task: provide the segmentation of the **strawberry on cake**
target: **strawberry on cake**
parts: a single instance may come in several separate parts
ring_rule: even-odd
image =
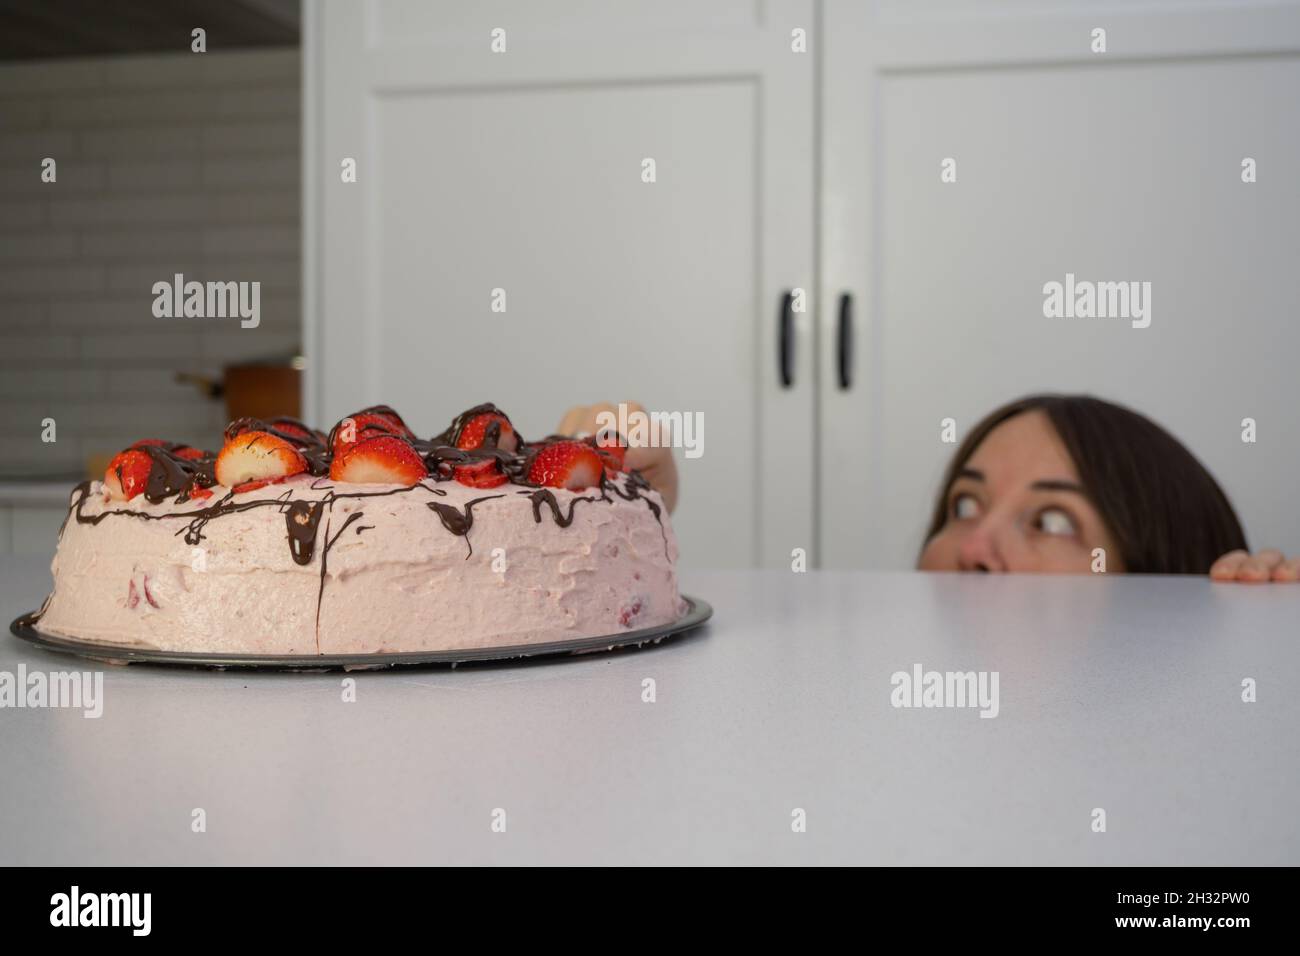
[[[393,409],[379,405],[346,417],[326,435],[294,419],[238,420],[229,425],[218,454],[154,439],[140,441],[114,458],[101,481],[87,481],[74,490],[53,563],[54,589],[32,623],[40,633],[120,646],[186,652],[310,656],[506,647],[611,635],[675,622],[685,611],[675,576],[676,541],[661,498],[637,472],[623,470],[624,442],[616,433],[581,440],[557,436],[525,443],[504,413],[490,404],[466,410],[433,439],[417,438]]]

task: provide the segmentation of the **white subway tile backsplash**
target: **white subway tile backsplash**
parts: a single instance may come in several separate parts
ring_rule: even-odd
[[[205,186],[267,188],[274,186],[297,186],[300,181],[299,159],[297,151],[247,158],[224,158],[206,163],[202,171],[202,181]]]
[[[252,223],[278,223],[295,224],[299,223],[300,198],[297,190],[287,190],[282,188],[259,193],[251,192],[238,192],[208,195],[204,221],[219,224]]]
[[[0,232],[31,231],[43,226],[46,220],[46,203],[43,199],[0,203]]]
[[[198,127],[156,128],[143,128],[91,130],[78,132],[82,155],[95,158],[106,158],[137,157],[151,159],[158,157],[199,155],[202,147],[202,132]]]
[[[49,396],[89,396],[102,394],[106,389],[108,372],[101,369],[82,369],[76,370],[54,369],[7,369],[0,377],[0,396],[9,397]]]
[[[116,268],[116,260],[148,258],[156,259],[160,256],[172,255],[189,258],[196,257],[203,249],[203,231],[187,228],[133,227],[131,223],[123,223],[121,227],[109,230],[83,231],[81,241],[82,256],[111,260],[110,267]]]
[[[103,290],[107,274],[103,266],[73,265],[65,266],[32,266],[0,268],[0,299],[8,297],[47,297],[53,294],[82,293]]]
[[[27,130],[44,127],[47,109],[45,101],[39,98],[24,98],[9,96],[0,97],[0,131]],[[0,90],[8,91],[0,86]]]
[[[181,157],[149,162],[115,160],[108,167],[107,185],[110,192],[117,193],[152,193],[171,190],[191,190],[201,184],[201,160],[196,156],[192,158]]]
[[[212,401],[204,396],[194,384],[176,381],[176,372],[181,371],[220,377],[220,368],[186,364],[178,365],[176,369],[140,368],[111,369],[107,371],[106,391],[114,396],[147,395],[166,402],[205,403]]]
[[[243,84],[265,84],[277,82],[284,88],[299,91],[301,82],[301,62],[296,50],[270,49],[266,50],[242,50],[218,57],[208,57],[205,62],[205,81],[208,85],[225,89],[235,88]]]
[[[41,96],[72,90],[97,90],[104,85],[106,74],[105,64],[114,58],[78,58],[5,63],[0,65],[0,86],[7,94]]]
[[[178,195],[162,197],[149,196],[100,198],[56,199],[50,200],[50,222],[57,227],[90,226],[113,226],[131,222],[146,224],[189,224],[196,228],[201,226],[206,207],[205,197],[193,195]]]
[[[256,117],[297,120],[301,113],[301,93],[296,83],[288,86],[270,87],[231,88],[218,90],[211,105],[213,118],[230,119],[242,119]]]
[[[152,296],[129,295],[102,295],[91,297],[77,297],[49,301],[49,324],[52,329],[63,331],[95,331],[136,329],[155,326],[162,321],[152,315]]]
[[[63,474],[83,470],[89,455],[111,453],[144,436],[218,445],[225,416],[223,403],[174,378],[177,370],[219,376],[225,363],[291,354],[300,350],[300,58],[294,49],[196,55],[186,52],[0,65],[0,439],[11,474]],[[169,281],[178,270],[189,280],[261,281],[261,325],[242,330],[237,319],[158,319],[152,315],[154,281]],[[60,440],[51,445],[39,441],[40,421],[55,416]],[[41,160],[49,155],[58,161],[58,181],[41,183]]]
[[[202,251],[207,256],[240,256],[257,255],[292,256],[296,258],[300,247],[300,231],[296,225],[276,226],[240,226],[206,228],[202,235]]]
[[[300,63],[296,52],[282,49],[232,51],[200,55],[163,53],[106,59],[103,69],[104,86],[116,90],[202,86],[224,88],[249,84],[265,84],[278,81],[296,89],[299,81]]]
[[[230,330],[206,333],[201,336],[201,354],[204,359],[223,364],[283,357],[293,354],[300,346],[300,337],[296,331],[276,331],[259,326],[255,329],[244,329],[236,327]]]
[[[152,317],[152,305],[155,299],[152,289],[156,282],[173,283],[175,274],[182,274],[187,281],[196,277],[199,270],[196,261],[177,258],[147,264],[127,263],[115,265],[109,275],[108,291],[134,297],[142,304],[146,314]]]
[[[158,197],[148,196],[64,199],[56,198],[50,201],[50,223],[57,227],[118,227],[130,224],[184,226],[199,230],[209,223],[223,224],[275,222],[290,223],[298,221],[299,197],[282,190],[258,193],[232,193],[221,195],[179,194]],[[41,222],[40,208],[22,212],[35,226]],[[30,205],[19,203],[0,204],[0,214],[9,206]]]
[[[158,362],[173,363],[177,369],[199,357],[199,335],[197,331],[169,331],[130,332],[84,335],[79,339],[81,359],[89,363],[135,363]],[[185,329],[184,320],[158,320],[171,322],[171,329]]]
[[[251,124],[235,123],[212,125],[204,128],[201,133],[201,149],[205,158],[233,154],[262,153],[296,153],[300,148],[300,131],[297,124],[282,120],[275,122],[267,122]]]
[[[18,475],[70,477],[84,472],[84,460],[78,436],[71,427],[71,421],[57,425],[56,442],[48,443],[41,440],[42,430],[41,418],[25,422],[15,429],[0,428],[0,444],[8,458],[3,473],[6,478]]]
[[[179,329],[189,331],[208,331],[205,323],[223,325],[228,324],[229,319],[161,318],[152,315],[153,295],[147,288],[143,294],[139,292],[87,297],[76,297],[45,303],[16,302],[5,306],[6,315],[14,308],[25,310],[22,314],[28,326],[52,329],[61,332],[103,332],[109,330],[138,335],[156,331],[173,332]],[[260,303],[261,326],[273,326],[282,331],[292,328],[296,332],[300,329],[301,303],[297,295],[264,289]],[[196,279],[214,275],[206,271],[192,274]]]
[[[41,130],[6,132],[0,135],[0,157],[7,163],[35,160],[38,164],[45,156],[58,159],[77,155],[77,136],[72,131]]]
[[[42,199],[97,192],[104,188],[106,177],[105,168],[100,164],[69,155],[52,157],[56,160],[55,170],[56,182],[45,182],[42,178],[44,156],[34,156],[21,163],[10,161],[0,167],[0,195],[13,198]],[[0,134],[0,143],[4,135]]]
[[[301,329],[301,302],[297,295],[289,295],[272,291],[264,294],[261,301],[260,328],[267,331],[291,332],[299,336]]]
[[[76,418],[72,408],[62,396],[41,396],[27,395],[0,403],[0,430],[39,441],[47,419],[54,419],[56,423],[56,441],[48,444],[56,444],[64,422],[69,422]]]
[[[6,267],[18,263],[73,259],[77,256],[80,244],[76,233],[50,234],[37,233],[0,234],[0,267]]]
[[[5,302],[0,310],[0,332],[14,332],[32,329],[44,329],[48,327],[48,304],[36,299]]]
[[[171,402],[102,400],[81,406],[79,417],[87,429],[101,431],[114,429],[132,431],[139,427],[137,423],[146,422],[151,426],[168,434],[183,429],[202,430],[212,422],[212,402]]]
[[[10,161],[0,164],[0,199],[23,199],[44,198],[40,191],[43,188],[47,188],[49,184],[42,183],[40,179],[41,169],[40,159],[18,163]]]
[[[0,335],[0,364],[7,367],[18,366],[29,366],[38,360],[48,360],[65,362],[77,355],[78,340],[74,337],[63,335],[51,335],[39,330],[32,330],[24,333],[10,332],[7,328],[4,335]]]
[[[204,86],[209,71],[205,68],[213,54],[187,54],[183,50],[176,53],[154,53],[107,59],[103,68],[104,82],[98,91],[113,90],[149,92],[161,88],[170,89]],[[232,54],[222,54],[216,59],[226,59]]]
[[[273,257],[269,255],[254,259],[232,259],[213,257],[205,258],[201,276],[196,272],[194,278],[204,281],[256,281],[260,283],[260,295],[265,296],[270,293],[296,292],[300,283],[300,265],[297,258]]]
[[[155,90],[87,96],[82,94],[54,99],[48,107],[48,125],[55,129],[84,129],[118,127],[126,125],[159,126],[262,117],[295,117],[299,112],[299,93],[296,88],[255,87],[231,91],[214,88],[194,88],[179,90]]]

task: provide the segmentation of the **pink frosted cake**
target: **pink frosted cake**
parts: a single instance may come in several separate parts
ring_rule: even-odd
[[[662,500],[636,472],[624,471],[621,438],[552,438],[525,444],[500,410],[484,404],[459,415],[445,432],[429,440],[417,439],[394,410],[380,405],[344,418],[327,436],[291,419],[232,422],[219,455],[155,440],[139,442],[113,459],[103,481],[85,482],[74,491],[53,564],[54,589],[33,623],[41,633],[124,646],[224,654],[320,655],[445,650],[521,645],[617,634],[674,622],[684,611],[675,576],[676,542]]]

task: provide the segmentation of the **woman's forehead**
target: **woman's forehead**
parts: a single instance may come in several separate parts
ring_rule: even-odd
[[[1046,413],[1040,410],[1031,410],[1015,416],[993,428],[978,445],[966,463],[967,468],[979,471],[990,484],[1026,484],[1041,480],[1062,479],[1078,481],[1077,469],[1066,447]]]

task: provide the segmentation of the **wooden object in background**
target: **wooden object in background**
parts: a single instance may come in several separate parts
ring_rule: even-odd
[[[269,418],[284,415],[301,418],[301,371],[287,365],[240,365],[225,368],[224,391],[228,420],[244,417]]]

